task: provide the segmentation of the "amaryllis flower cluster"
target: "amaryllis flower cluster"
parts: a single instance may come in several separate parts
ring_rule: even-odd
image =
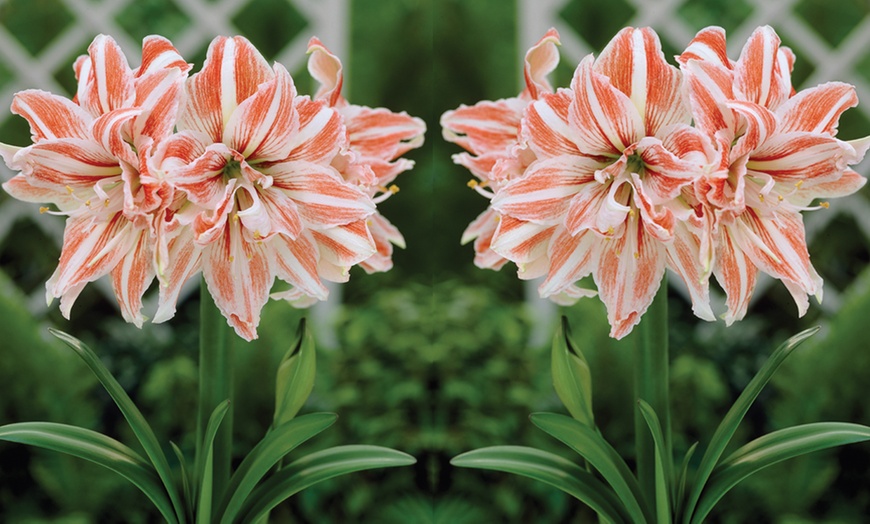
[[[628,335],[651,303],[667,267],[686,283],[697,317],[715,320],[709,301],[709,279],[712,274],[727,294],[727,324],[745,316],[759,270],[781,280],[796,300],[800,316],[808,309],[808,296],[822,297],[822,281],[810,262],[801,212],[828,207],[828,198],[848,195],[860,189],[867,180],[848,167],[864,158],[870,138],[843,142],[835,137],[840,114],[858,104],[853,86],[835,82],[796,92],[790,78],[794,56],[769,26],[754,31],[735,62],[727,57],[725,31],[714,27],[701,30],[677,60],[679,68],[666,62],[658,37],[651,28],[624,28],[597,57],[587,55],[577,67],[569,89],[536,91],[531,58],[541,46],[559,43],[553,30],[527,54],[525,97],[463,107],[443,115],[444,136],[471,152],[454,157],[492,188],[490,208],[467,230],[465,240],[476,237],[477,265],[497,269],[507,260],[516,262],[520,279],[543,278],[539,294],[562,301],[596,291],[578,289],[576,282],[591,274],[607,311],[613,338]],[[537,68],[538,75],[551,71],[557,59],[552,49],[548,68]]]
[[[404,245],[399,231],[377,212],[376,205],[397,190],[385,186],[414,163],[398,157],[422,143],[425,124],[407,114],[350,105],[341,97],[341,62],[315,38],[309,44],[309,70],[323,85],[314,97],[299,95],[290,74],[281,64],[270,65],[246,38],[220,36],[211,43],[203,69],[196,74],[168,40],[153,35],[144,39],[141,65],[133,70],[114,39],[100,35],[74,65],[79,89],[72,100],[42,91],[26,90],[15,95],[11,110],[29,121],[33,144],[26,147],[0,146],[6,165],[20,173],[2,186],[14,198],[46,204],[41,211],[68,216],[58,268],[47,283],[47,299],[59,298],[65,317],[86,284],[108,274],[125,320],[142,326],[142,296],[156,278],[159,283],[159,304],[153,321],[161,322],[173,317],[182,284],[201,273],[219,309],[242,338],[255,339],[261,309],[268,300],[276,277],[291,287],[272,296],[303,305],[328,298],[323,281],[346,282],[350,266],[361,264],[368,272],[390,269],[392,244]]]

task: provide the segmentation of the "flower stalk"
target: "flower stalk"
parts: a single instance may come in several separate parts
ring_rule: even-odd
[[[214,439],[212,492],[218,495],[222,494],[229,480],[231,471],[232,451],[233,408],[232,404],[233,392],[233,332],[215,303],[204,281],[201,283],[200,304],[199,377],[196,453],[197,471],[201,471],[199,466],[205,458],[207,451],[204,447],[205,434],[210,416],[217,406],[225,400],[230,400],[230,405]]]
[[[664,459],[670,462],[672,455],[669,392],[669,354],[667,292],[666,276],[652,303],[632,336],[634,343],[634,381],[635,401],[643,400],[651,406],[659,418],[665,443],[666,454]],[[641,488],[647,500],[655,500],[655,443],[648,426],[640,410],[635,409],[635,435],[637,459],[637,473]]]

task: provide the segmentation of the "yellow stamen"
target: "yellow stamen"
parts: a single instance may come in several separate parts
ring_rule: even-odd
[[[230,255],[228,259],[230,263],[234,262],[234,256]]]
[[[473,180],[469,180],[467,184],[468,187],[473,189],[477,187],[479,184],[477,180],[471,179]]]
[[[236,223],[240,220],[240,219],[237,213],[234,213],[232,217],[233,222]]]
[[[802,180],[801,180],[796,183],[795,182],[795,186],[798,190],[799,189],[802,187],[804,181]]]
[[[108,207],[110,203],[110,200],[109,199],[105,199],[104,204],[105,207]]]
[[[781,195],[778,195],[778,201],[782,202],[784,199],[785,198]]]
[[[830,207],[830,203],[825,201],[826,202],[821,202],[819,203],[820,207],[827,209]]]
[[[65,187],[69,194],[72,194],[74,192],[72,188],[68,185],[65,186]]]
[[[498,222],[501,220],[501,216],[497,214],[495,216],[495,221]]]
[[[640,255],[639,252],[634,252],[633,255],[635,259],[639,259]]]
[[[609,226],[607,230],[607,235],[611,235],[611,237],[614,233],[614,228],[611,226]]]
[[[41,206],[39,209],[40,214],[43,214],[49,211],[49,208],[44,206]]]
[[[399,192],[400,190],[398,186],[394,184],[392,185],[390,185],[388,189],[392,194],[395,194]]]
[[[616,250],[615,252],[617,256],[621,256],[621,250]]]
[[[84,204],[86,207],[90,207],[91,203],[91,201],[90,200],[86,200]]]
[[[762,202],[764,202],[764,195],[760,193],[758,195],[759,200]]]
[[[633,207],[629,211],[629,215],[630,217],[634,217],[636,213]]]
[[[252,253],[248,253],[247,255],[247,259],[250,260],[254,259],[253,258],[253,254]]]

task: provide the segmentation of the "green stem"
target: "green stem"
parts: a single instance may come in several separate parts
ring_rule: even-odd
[[[667,280],[665,276],[658,292],[633,335],[635,344],[634,378],[635,400],[642,399],[649,403],[658,416],[662,427],[667,455],[663,459],[669,464],[672,459],[672,451],[669,394],[669,372],[667,289]],[[655,504],[655,444],[644,418],[639,409],[635,409],[635,433],[638,477],[642,491],[650,504]],[[666,471],[670,471],[670,467],[666,465]]]
[[[228,399],[232,402],[233,384],[233,342],[235,335],[213,300],[204,281],[201,283],[200,302],[200,321],[199,390],[196,453],[197,471],[201,471],[199,466],[205,458],[206,450],[202,449],[206,429],[210,416],[218,404]],[[229,480],[231,471],[232,447],[233,410],[231,404],[221,424],[214,440],[212,492],[215,500],[219,500]]]

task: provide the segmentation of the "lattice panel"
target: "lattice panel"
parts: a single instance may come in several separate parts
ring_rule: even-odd
[[[8,112],[14,93],[23,89],[34,88],[71,96],[76,86],[71,66],[76,57],[84,53],[95,35],[101,33],[111,35],[122,47],[132,67],[137,67],[141,56],[141,38],[153,33],[169,37],[185,58],[200,68],[208,45],[216,35],[246,35],[270,59],[282,63],[291,72],[302,70],[308,57],[305,53],[309,38],[315,34],[340,57],[348,57],[349,0],[0,0],[0,108],[7,108],[0,112],[0,139],[24,146],[29,134],[24,120]],[[59,249],[62,242],[63,220],[58,217],[39,214],[36,206],[18,202],[0,193],[0,244],[5,239],[14,225],[22,219],[32,221]],[[39,287],[30,295],[29,308],[35,315],[45,313],[44,288]],[[111,303],[115,303],[108,280],[102,278],[95,284]],[[0,162],[3,182],[14,175]],[[146,303],[146,312],[155,307]],[[187,292],[197,287],[195,281]]]
[[[743,44],[755,28],[762,25],[771,25],[798,57],[793,78],[797,88],[814,86],[832,80],[844,81],[854,85],[862,105],[845,113],[839,129],[847,139],[870,134],[870,3],[849,0],[728,0],[615,0],[606,3],[577,0],[518,0],[519,42],[518,58],[552,26],[560,32],[562,61],[573,68],[587,54],[599,51],[622,26],[652,26],[660,36],[666,55],[679,54],[702,26],[721,25],[728,32],[729,56],[736,59]],[[832,202],[829,210],[805,213],[808,242],[814,246],[827,240],[822,237],[831,227],[839,227],[835,222],[845,217],[855,222],[857,233],[856,240],[865,251],[870,243],[870,206],[864,192]],[[823,268],[818,268],[826,282],[823,309],[830,314],[839,308],[841,291],[831,284]],[[752,300],[759,300],[775,281],[762,274]],[[855,168],[865,176],[870,175],[870,161],[865,160]],[[688,296],[678,279],[671,278],[671,285]],[[720,311],[724,310],[723,297],[714,297]]]

